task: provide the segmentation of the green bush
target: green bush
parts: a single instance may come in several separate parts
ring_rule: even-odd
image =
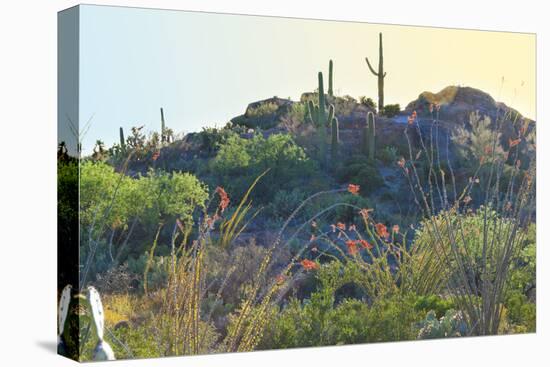
[[[202,131],[198,134],[200,141],[200,150],[209,154],[210,155],[217,151],[221,145],[222,145],[231,137],[236,136],[236,133],[232,129],[228,127],[220,128],[211,128],[204,127]]]
[[[336,175],[339,182],[344,183],[351,183],[361,185],[360,195],[367,195],[380,188],[384,185],[384,179],[380,174],[374,162],[370,162],[363,156],[353,156],[342,164],[342,166],[337,170]]]
[[[401,109],[399,104],[387,104],[389,105],[385,105],[383,109],[383,115],[384,115],[391,118],[400,113]]]
[[[150,170],[146,176],[139,175],[135,178],[116,172],[114,168],[104,163],[87,161],[81,164],[80,189],[81,261],[86,262],[92,245],[97,246],[90,269],[92,274],[106,270],[111,263],[124,262],[129,255],[139,256],[150,247],[159,224],[169,219],[179,218],[183,223],[192,223],[193,213],[197,207],[203,207],[208,197],[206,187],[194,175],[178,172],[168,173]]]
[[[392,146],[386,146],[378,152],[378,157],[384,164],[388,166],[395,165],[396,162],[398,158],[398,151],[396,147]]]
[[[419,296],[415,303],[415,309],[423,311],[433,311],[438,319],[439,318],[443,317],[448,310],[452,309],[454,304],[451,299],[444,299],[439,296],[435,295],[429,295],[425,296]]]
[[[359,99],[360,103],[368,107],[373,110],[376,110],[376,104],[371,97],[360,96]]]
[[[234,136],[229,138],[227,142],[222,145],[217,155],[210,163],[210,171],[213,177],[212,181],[224,187],[228,193],[234,197],[241,197],[249,186],[253,177],[257,177],[265,171],[270,170],[257,185],[252,193],[252,197],[256,203],[267,203],[271,201],[278,191],[285,190],[291,190],[297,187],[302,187],[307,190],[308,182],[319,174],[318,165],[307,157],[303,149],[295,143],[292,137],[287,134],[275,134],[265,138],[261,135],[256,135],[251,139],[246,139]]]
[[[507,296],[505,303],[507,320],[509,325],[512,329],[512,332],[521,333],[531,333],[536,331],[536,304],[529,301],[525,295],[517,291],[511,291]]]
[[[418,297],[413,294],[396,294],[371,300],[370,305],[363,299],[350,298],[351,294],[342,294],[339,301],[335,295],[341,293],[342,288],[356,282],[359,269],[351,264],[343,267],[338,261],[322,265],[315,276],[317,280],[317,288],[309,298],[301,301],[293,297],[271,321],[271,326],[266,333],[260,346],[264,348],[287,348],[387,341],[414,340],[418,332],[417,324],[426,316],[426,311],[415,307]],[[356,283],[359,288],[362,286]]]

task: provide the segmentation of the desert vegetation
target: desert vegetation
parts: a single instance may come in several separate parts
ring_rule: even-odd
[[[485,102],[493,98],[473,88],[453,87],[439,94],[424,93],[404,109],[384,102],[384,76],[381,34],[378,72],[367,61],[370,71],[378,77],[378,104],[366,97],[336,96],[331,75],[336,65],[330,60],[327,94],[322,72],[317,73],[317,90],[303,95],[300,101],[275,98],[253,103],[242,116],[234,117],[222,128],[205,128],[199,132],[176,137],[161,109],[160,132],[145,136],[141,127],[119,128],[120,141],[108,148],[99,140],[92,154],[79,160],[69,157],[63,144],[58,147],[58,165],[60,224],[79,225],[80,275],[78,291],[92,285],[102,296],[106,339],[117,358],[153,357],[359,343],[534,332],[536,327],[535,209],[536,163],[535,123],[505,105]],[[93,322],[83,318],[65,338],[77,335],[82,342],[77,351],[65,352],[85,361],[94,358]],[[77,212],[70,204],[77,194],[81,201]],[[466,113],[460,98],[470,101]],[[70,230],[60,236],[75,236]]]

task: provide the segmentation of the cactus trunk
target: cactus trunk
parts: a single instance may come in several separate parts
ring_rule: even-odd
[[[369,112],[367,115],[367,128],[366,126],[367,136],[368,156],[369,160],[374,160],[375,158],[375,117],[373,113]]]
[[[312,101],[308,101],[308,113],[310,120],[314,123],[318,130],[319,161],[320,161],[322,166],[326,166],[327,150],[327,134],[326,130],[330,121],[331,124],[334,117],[334,106],[330,105],[327,113],[325,98],[323,78],[322,72],[318,72],[318,103],[317,107]]]
[[[161,106],[160,110],[161,116],[161,143],[163,143],[166,141],[165,128],[165,122],[163,109]]]
[[[333,62],[331,59],[329,62],[329,73],[328,88],[328,92],[327,90],[328,95],[332,97],[334,95],[333,92]]]
[[[334,116],[331,120],[331,157],[334,164],[337,160],[338,156],[339,144],[339,126],[338,119]],[[334,110],[333,106],[331,104],[332,110]]]

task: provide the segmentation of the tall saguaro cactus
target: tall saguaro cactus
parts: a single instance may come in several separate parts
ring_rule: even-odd
[[[334,106],[330,104],[327,110],[324,91],[323,76],[322,72],[318,72],[318,105],[315,105],[311,99],[308,103],[308,112],[309,118],[316,127],[317,127],[319,136],[319,159],[323,166],[326,162],[326,152],[327,154],[326,145],[326,130],[329,122],[331,124],[333,133],[332,142],[332,152],[337,152],[338,136],[339,133],[338,128],[338,122],[334,115]]]
[[[382,113],[384,106],[384,79],[386,76],[386,72],[384,72],[383,57],[383,48],[382,33],[379,33],[379,58],[378,71],[375,71],[370,62],[367,56],[365,59],[370,70],[378,79],[378,109],[379,113]]]
[[[120,146],[123,151],[125,150],[126,146],[124,134],[122,126],[121,128],[120,126],[119,130]]]
[[[165,133],[166,129],[164,115],[163,109],[161,106],[160,110],[161,116],[161,143],[167,142],[166,141],[166,135]]]
[[[332,97],[334,95],[333,92],[333,62],[331,59],[329,62],[329,72],[328,89],[327,94]]]

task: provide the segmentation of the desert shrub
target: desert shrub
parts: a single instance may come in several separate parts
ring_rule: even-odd
[[[414,294],[396,295],[387,299],[378,300],[371,306],[367,326],[369,330],[369,335],[368,342],[397,341],[415,339],[418,331],[416,323],[423,318],[426,312],[413,308],[416,298]]]
[[[264,212],[276,221],[283,221],[299,206],[302,201],[308,197],[308,194],[299,188],[295,188],[289,191],[283,190],[276,192],[272,200],[266,208]]]
[[[171,173],[150,170],[146,176],[140,176],[133,178],[114,171],[114,168],[106,164],[87,162],[81,165],[80,204],[81,221],[85,227],[93,222],[98,226],[106,226],[115,228],[127,226],[130,219],[137,218],[144,223],[151,222],[156,224],[166,216],[176,216],[183,220],[189,220],[195,208],[204,205],[207,195],[205,187],[192,174],[175,172]]]
[[[196,208],[203,208],[205,204],[208,194],[206,186],[199,181],[194,175],[187,173],[174,172],[168,173],[161,171],[150,170],[146,176],[139,176],[137,180],[137,191],[145,195],[146,211],[141,221],[155,226],[164,219],[178,217],[182,222],[191,223],[192,219],[192,215]]]
[[[227,127],[222,128],[208,127],[204,127],[199,134],[200,144],[200,150],[209,154],[212,154],[231,137],[237,135],[231,128]]]
[[[510,283],[510,289],[519,291],[521,293],[527,295],[536,289],[536,224],[531,224],[526,230],[524,243],[518,257],[514,263],[511,270]]]
[[[258,105],[259,106],[253,108],[249,108],[246,113],[248,117],[255,117],[267,115],[272,114],[277,111],[279,107],[276,103],[270,102],[268,103],[262,103]]]
[[[362,223],[362,218],[359,212],[356,208],[349,206],[339,206],[334,210],[334,214],[332,216],[333,222],[337,222],[352,223],[359,225]],[[372,202],[368,199],[362,196],[356,195],[347,195],[341,199],[342,203],[350,204],[356,207],[363,208],[373,208]],[[350,182],[356,182],[355,180]]]
[[[512,332],[519,333],[531,333],[536,331],[536,303],[530,302],[527,296],[518,291],[510,291],[507,295],[505,303],[507,320]]]
[[[418,310],[429,311],[433,311],[438,319],[439,318],[443,317],[447,311],[453,308],[454,302],[450,299],[445,299],[437,295],[431,294],[430,295],[420,296],[419,295],[415,303],[415,308]]]
[[[425,313],[414,308],[414,296],[397,296],[387,299],[378,299],[370,305],[355,299],[346,299],[334,306],[334,297],[323,290],[312,294],[310,299],[301,302],[293,298],[272,322],[272,326],[266,334],[259,348],[285,348],[377,342],[411,340],[415,339],[418,331],[416,324],[424,317]]]
[[[139,325],[134,325],[118,327],[112,331],[113,334],[118,340],[110,342],[117,359],[134,358],[155,358],[163,356],[157,345],[155,337],[150,328],[147,323]]]
[[[138,278],[136,274],[129,271],[127,263],[109,268],[106,272],[97,274],[97,277],[94,283],[94,285],[101,294],[117,294],[124,293],[135,290],[135,288],[138,282]]]
[[[401,109],[399,104],[388,104],[383,107],[383,111],[382,112],[384,116],[389,117],[391,118],[400,113]]]
[[[80,188],[80,215],[82,226],[86,228],[96,222],[96,228],[104,226],[113,226],[118,227],[126,224],[131,216],[138,216],[142,214],[143,210],[138,203],[143,202],[143,194],[137,190],[137,181],[123,174],[115,172],[114,168],[104,163],[84,162],[81,166],[80,171],[81,175]]]
[[[144,288],[144,277],[147,276],[147,286],[151,291],[159,288],[165,284],[168,278],[169,273],[170,261],[169,257],[165,256],[154,256],[149,259],[149,254],[143,253],[140,257],[130,257],[128,260],[128,269],[137,279],[137,289],[141,292]],[[147,274],[145,274],[145,270],[147,267]]]
[[[263,172],[269,170],[264,178],[259,182],[252,195],[256,203],[265,203],[271,201],[277,192],[283,190],[291,190],[297,187],[307,187],[307,182],[318,174],[317,164],[308,158],[302,148],[296,144],[291,136],[286,134],[275,134],[265,138],[259,134],[250,139],[245,139],[237,137],[231,137],[220,149],[218,153],[211,163],[211,171],[214,178],[213,180],[238,196],[242,196],[250,183],[250,177],[256,177]]]
[[[376,104],[371,97],[361,96],[359,98],[360,103],[368,107],[373,110],[376,110]]]
[[[290,109],[288,116],[292,122],[299,125],[305,122],[308,114],[307,107],[305,103],[298,102],[300,103],[294,103]]]
[[[110,266],[126,260],[129,255],[140,256],[153,239],[148,237],[155,231],[159,223],[170,218],[177,218],[187,225],[193,221],[192,215],[196,208],[203,207],[208,195],[205,187],[194,175],[178,172],[168,173],[150,170],[148,175],[131,178],[123,173],[115,172],[114,168],[104,163],[84,162],[81,166],[80,193],[81,240],[80,257],[83,262],[85,277],[91,275],[91,281],[96,273],[108,270]]]
[[[458,150],[464,159],[464,163],[471,163],[467,165],[472,168],[476,168],[479,161],[483,158],[494,154],[497,159],[505,159],[505,153],[500,143],[501,139],[501,132],[493,128],[491,119],[487,116],[483,116],[476,112],[471,112],[467,125],[468,126],[460,127],[452,134],[452,139],[456,144]]]
[[[361,186],[361,194],[366,195],[380,188],[384,185],[384,181],[377,168],[374,162],[370,162],[363,156],[353,156],[342,164],[342,165],[335,174],[339,182],[344,183],[353,183]]]
[[[398,158],[398,151],[396,147],[392,146],[385,146],[384,148],[380,150],[378,154],[378,158],[386,165],[394,165]]]

